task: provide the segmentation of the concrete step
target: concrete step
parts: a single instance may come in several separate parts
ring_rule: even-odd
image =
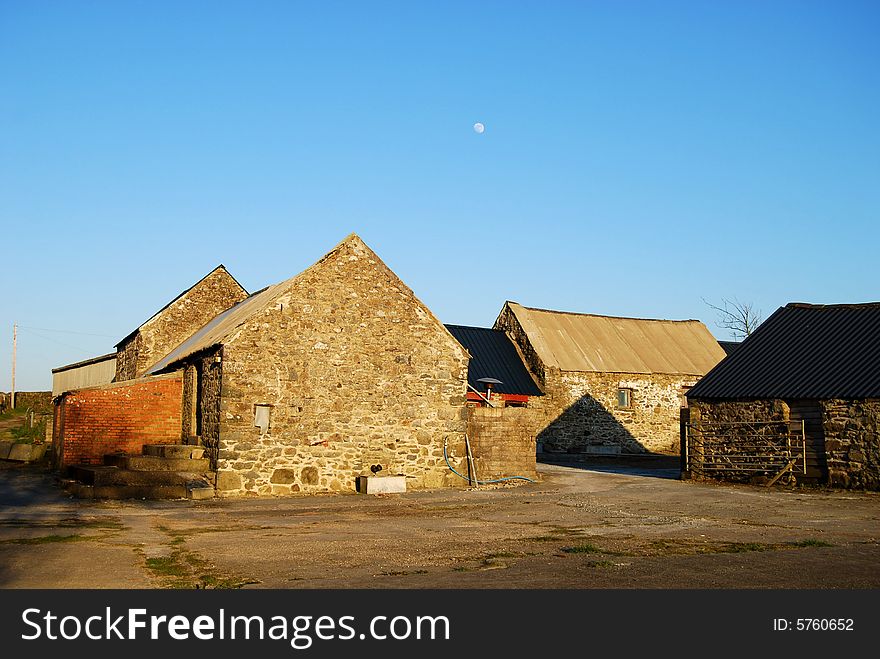
[[[165,445],[144,445],[142,451],[144,456],[152,456],[177,459],[201,459],[204,454],[204,448],[199,446],[186,445],[180,444],[169,444]]]
[[[167,472],[160,472],[166,474],[166,482],[132,482],[132,473],[138,478],[153,472],[125,472],[114,467],[82,467],[72,472],[84,478],[94,478],[98,474],[97,482],[85,482],[73,479],[61,479],[62,487],[72,495],[79,498],[108,499],[180,499],[204,500],[215,497],[212,474],[179,473],[173,474],[174,478],[169,480]],[[111,482],[117,478],[125,482]]]
[[[171,458],[149,455],[134,456],[111,454],[104,457],[105,465],[114,466],[124,470],[141,471],[171,471],[194,472],[205,472],[210,471],[210,464],[209,459]]]
[[[89,485],[73,481],[64,488],[76,498],[101,499],[148,499],[152,500],[159,499],[186,499],[189,491],[185,485]]]
[[[97,466],[87,465],[69,467],[68,474],[72,479],[87,485],[132,485],[137,486],[148,485],[152,486],[173,485],[184,485],[190,482],[206,480],[207,472],[151,471],[138,471],[123,469],[108,465]]]

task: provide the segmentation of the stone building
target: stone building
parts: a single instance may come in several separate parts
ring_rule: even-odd
[[[703,323],[695,320],[677,321],[627,318],[560,312],[526,307],[507,301],[493,326],[510,337],[544,394],[528,402],[540,447],[544,452],[586,453],[679,452],[680,412],[686,391],[726,355]]]
[[[687,394],[690,410],[687,441],[684,445],[686,464],[691,475],[739,480],[774,478],[789,469],[788,479],[880,490],[880,303],[828,305],[793,303],[779,309]]]
[[[116,382],[143,376],[147,368],[163,357],[211,319],[247,297],[247,292],[228,272],[222,263],[192,286],[184,291],[119,342],[117,346]]]
[[[353,490],[356,477],[373,473],[407,476],[407,487],[432,487],[456,482],[444,459],[444,441],[460,457],[467,420],[466,396],[468,353],[417,297],[356,235],[351,235],[303,273],[256,293],[222,313],[145,370],[149,376],[183,370],[183,436],[186,442],[198,438],[217,473],[217,491],[224,495],[261,494]]]

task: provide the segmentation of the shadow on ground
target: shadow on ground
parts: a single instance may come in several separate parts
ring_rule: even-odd
[[[679,456],[671,456],[655,454],[647,454],[643,456],[611,456],[580,454],[537,454],[538,463],[563,466],[597,472],[654,478],[679,480],[681,475]]]
[[[0,504],[4,508],[30,508],[44,504],[57,503],[69,500],[69,496],[58,486],[53,475],[42,467],[4,460],[0,460],[0,471],[3,475],[0,479]]]

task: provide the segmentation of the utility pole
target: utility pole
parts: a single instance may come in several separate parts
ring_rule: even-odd
[[[11,396],[10,405],[11,409],[15,409],[15,381],[16,359],[17,333],[17,324],[14,324],[13,329],[12,365]]]

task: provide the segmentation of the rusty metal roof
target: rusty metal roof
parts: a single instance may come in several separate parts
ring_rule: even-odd
[[[486,377],[500,380],[502,384],[495,386],[494,390],[501,393],[534,396],[539,396],[543,394],[532,378],[512,342],[503,331],[486,328],[455,325],[446,325],[447,329],[471,355],[468,368],[468,381],[471,386],[480,391],[486,391],[486,386],[478,381]]]
[[[855,399],[880,397],[880,303],[821,305],[791,303],[779,309],[765,321],[732,353],[688,392],[688,397],[698,399],[763,399],[767,398],[823,400],[836,398]]]
[[[682,321],[628,318],[564,312],[525,307],[513,302],[507,302],[538,355],[546,366],[566,371],[633,373],[651,373],[704,375],[725,357],[725,352],[702,322],[695,320]]]

